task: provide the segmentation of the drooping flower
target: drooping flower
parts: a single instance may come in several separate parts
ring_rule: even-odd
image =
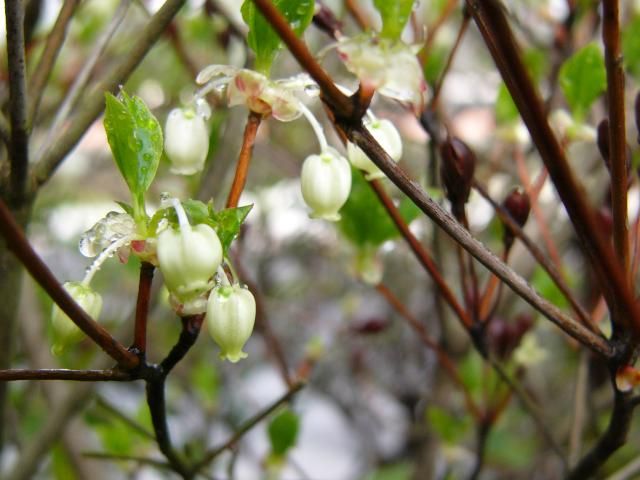
[[[348,70],[357,76],[359,80],[377,89],[383,95],[404,102],[410,103],[416,113],[422,111],[426,98],[427,87],[421,66],[416,56],[420,47],[407,45],[402,42],[379,37],[374,34],[364,34],[353,38],[343,37],[339,39],[336,48],[339,56]]]
[[[209,144],[209,136],[204,118],[191,109],[176,108],[169,113],[165,126],[165,151],[171,163],[171,172],[183,175],[192,175],[202,170],[207,156]]]
[[[349,195],[351,187],[351,169],[348,161],[331,147],[327,147],[320,155],[311,155],[305,159],[302,167],[301,178],[301,187],[302,195],[306,203],[312,210],[310,217],[315,218],[320,218],[331,221],[336,221],[340,219],[339,211],[346,201]]]
[[[285,79],[273,81],[260,73],[247,69],[239,69],[226,65],[210,65],[200,72],[196,79],[197,83],[203,86],[196,95],[200,97],[211,91],[225,96],[229,106],[244,105],[252,111],[265,115],[270,115],[280,121],[287,122],[297,119],[302,114],[299,107],[300,101],[295,94],[302,92],[306,93],[317,92],[317,87],[308,75],[304,74]]]
[[[157,255],[159,267],[164,277],[165,283],[171,295],[171,302],[181,315],[203,313],[207,305],[201,295],[211,288],[211,279],[222,262],[222,246],[216,233],[210,226],[203,224],[191,226],[180,203],[176,200],[174,204],[179,221],[179,228],[176,230],[170,227],[164,230],[158,235],[157,246]]]
[[[399,161],[402,155],[402,140],[399,133],[391,121],[384,119],[376,119],[369,122],[365,122],[365,126],[370,133],[395,162]],[[352,165],[366,172],[366,179],[369,180],[386,177],[385,175],[369,158],[357,145],[350,142],[347,145],[347,155]]]
[[[55,354],[60,354],[65,347],[82,339],[84,334],[80,329],[58,306],[54,304],[51,315],[52,328],[54,339],[54,344],[51,351]],[[74,300],[91,318],[96,319],[99,317],[102,307],[102,297],[89,286],[81,282],[66,282],[63,286],[66,291]]]
[[[219,358],[228,360],[234,363],[248,356],[242,349],[253,331],[256,313],[256,304],[252,293],[247,289],[235,284],[216,287],[211,293],[208,300],[206,319],[211,336],[221,349]]]

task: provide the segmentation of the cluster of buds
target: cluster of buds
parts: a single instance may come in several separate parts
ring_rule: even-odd
[[[513,322],[508,322],[500,317],[492,318],[487,331],[489,346],[499,359],[504,360],[508,360],[517,347],[520,345],[522,339],[533,325],[533,319],[530,315],[522,314],[516,317]]]

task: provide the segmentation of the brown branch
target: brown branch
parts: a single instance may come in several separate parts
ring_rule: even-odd
[[[595,333],[598,333],[591,321],[589,315],[579,303],[560,274],[552,263],[510,215],[504,207],[493,200],[488,193],[485,188],[476,181],[474,181],[473,186],[478,192],[484,198],[491,204],[499,218],[505,225],[523,244],[535,259],[547,273],[572,307],[578,318],[584,325]]]
[[[258,129],[262,120],[262,115],[250,110],[244,132],[243,141],[238,158],[234,177],[226,204],[226,208],[230,208],[237,207],[241,195],[245,185],[249,166]]]
[[[144,355],[146,351],[146,342],[147,324],[152,282],[155,268],[151,263],[145,262],[141,262],[140,271],[138,293],[136,307],[134,331],[134,339],[132,347],[136,354],[140,355]]]
[[[110,335],[108,331],[94,320],[73,300],[55,277],[51,271],[32,248],[22,231],[15,221],[4,202],[0,198],[0,232],[5,239],[8,247],[22,263],[31,275],[70,319],[87,335],[121,366],[127,369],[135,368],[139,363],[138,357],[128,350]]]
[[[602,0],[602,36],[605,49],[605,62],[607,74],[607,94],[609,110],[609,142],[609,156],[611,167],[611,190],[614,244],[619,261],[624,271],[628,271],[629,265],[629,244],[627,220],[627,193],[628,189],[627,176],[626,136],[625,115],[625,78],[620,41],[620,15],[619,0]]]
[[[625,443],[631,424],[634,409],[636,404],[630,394],[620,392],[614,387],[614,402],[613,409],[607,429],[603,436],[599,439],[595,446],[583,457],[566,478],[566,480],[581,480],[593,476],[612,454]]]
[[[104,109],[104,92],[108,91],[115,92],[119,86],[123,84],[140,63],[148,52],[154,45],[186,0],[167,0],[149,21],[145,27],[128,43],[132,46],[128,54],[109,72],[105,75],[103,80],[96,85],[94,89],[85,96],[82,109],[71,119],[69,128],[61,133],[55,140],[52,145],[37,162],[32,171],[36,188],[47,181],[66,156],[83,136],[87,129],[98,117]]]
[[[65,0],[54,25],[46,40],[45,47],[41,54],[40,59],[29,82],[28,90],[31,97],[28,107],[28,120],[29,126],[32,126],[35,116],[40,104],[47,83],[67,33],[68,26],[75,13],[76,8],[79,4],[79,0]]]
[[[253,0],[253,2],[279,35],[289,50],[301,65],[310,75],[314,79],[321,89],[324,101],[333,107],[335,113],[345,118],[351,118],[354,113],[354,107],[350,99],[337,88],[332,79],[322,68],[315,59],[304,43],[298,38],[290,27],[287,21],[273,4],[270,0]]]
[[[412,233],[396,207],[379,180],[371,180],[369,184],[382,204],[403,237],[420,263],[425,269],[431,277],[443,298],[452,309],[462,324],[467,329],[471,327],[471,320],[459,303],[443,277],[439,268],[417,238]]]
[[[122,370],[116,369],[98,370],[80,370],[58,369],[41,369],[33,370],[29,369],[21,370],[16,369],[10,370],[0,370],[0,381],[42,380],[58,380],[88,382],[107,381],[114,381],[121,382],[130,381],[136,379],[132,375]]]
[[[453,381],[461,390],[465,399],[465,403],[470,413],[478,420],[483,415],[473,399],[469,390],[461,378],[456,366],[449,356],[435,340],[431,338],[427,332],[425,325],[418,321],[398,298],[393,293],[385,284],[379,283],[376,287],[376,289],[410,325],[418,335],[423,344],[435,353],[441,366],[449,373],[450,377]]]
[[[7,1],[5,6],[7,41],[7,50],[9,77],[9,108],[11,131],[11,139],[9,147],[10,169],[10,205],[19,205],[23,202],[25,193],[27,189],[27,183],[29,159],[26,78],[26,70],[24,34],[24,1]]]
[[[595,271],[599,284],[611,309],[616,315],[611,316],[614,327],[631,328],[635,337],[640,337],[640,312],[624,272],[598,226],[592,209],[583,188],[577,181],[569,165],[564,152],[552,131],[546,118],[545,107],[527,71],[502,7],[497,0],[466,0],[469,11],[474,19],[520,113],[527,127],[571,220],[588,258]]]

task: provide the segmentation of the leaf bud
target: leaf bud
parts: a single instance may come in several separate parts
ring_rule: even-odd
[[[515,187],[507,196],[503,202],[503,206],[512,218],[521,228],[526,224],[530,211],[531,206],[528,194],[521,187]],[[504,231],[503,241],[507,249],[510,248],[514,240],[514,235],[505,224]]]

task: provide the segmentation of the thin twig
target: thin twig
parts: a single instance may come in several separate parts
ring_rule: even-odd
[[[11,140],[9,148],[10,166],[10,197],[11,203],[17,205],[21,203],[27,188],[28,168],[29,163],[26,77],[25,47],[24,40],[24,1],[7,1],[5,6],[9,79],[9,107],[11,131]]]
[[[433,90],[433,95],[430,101],[430,106],[429,108],[433,110],[437,108],[438,103],[441,90],[454,58],[470,23],[470,17],[465,14],[464,16],[453,46],[447,58],[445,65],[437,82]]]
[[[305,382],[297,382],[292,385],[285,394],[276,400],[269,406],[242,424],[236,432],[226,441],[218,447],[205,454],[203,458],[193,466],[192,473],[196,473],[206,466],[220,454],[237,443],[244,435],[248,431],[252,429],[257,424],[267,417],[282,405],[288,402],[306,385]]]
[[[611,191],[614,244],[619,261],[624,271],[628,271],[629,263],[629,244],[627,220],[627,169],[625,111],[625,74],[623,68],[620,37],[620,9],[619,0],[603,0],[602,5],[602,36],[605,49],[605,61],[607,76],[607,93],[609,112],[609,156],[611,168]]]
[[[499,218],[505,225],[523,244],[535,259],[547,273],[570,304],[579,319],[584,325],[595,333],[599,333],[591,321],[588,313],[579,303],[558,271],[555,266],[544,254],[535,243],[513,219],[505,208],[493,200],[484,187],[478,182],[474,180],[473,185],[477,192],[491,204]]]
[[[385,284],[379,283],[376,288],[394,308],[409,324],[417,333],[423,344],[435,353],[441,366],[446,370],[455,384],[458,385],[464,396],[466,405],[469,411],[476,419],[480,419],[482,415],[479,408],[474,401],[468,388],[461,378],[457,368],[450,357],[435,340],[431,338],[427,332],[426,327],[413,316],[405,306],[393,293]]]
[[[142,436],[153,441],[155,441],[154,435],[136,421],[130,418],[108,402],[103,397],[98,395],[96,401],[96,406],[104,410],[115,417],[119,420],[127,425],[128,427]]]
[[[613,313],[612,320],[614,327],[626,328],[630,327],[635,337],[640,337],[640,309],[636,302],[625,273],[616,258],[612,248],[607,242],[597,224],[593,210],[589,204],[584,189],[577,181],[564,152],[552,131],[546,117],[545,107],[528,73],[501,4],[496,0],[466,0],[469,11],[475,21],[515,103],[527,127],[572,222],[574,229],[595,272],[600,287]]]
[[[243,141],[238,158],[234,177],[226,203],[226,208],[230,208],[237,207],[241,195],[245,185],[249,166],[258,129],[262,120],[262,115],[256,112],[250,111],[245,128],[243,137]]]
[[[579,358],[578,369],[576,376],[574,395],[573,413],[572,424],[569,440],[569,446],[568,461],[571,466],[579,459],[584,427],[586,411],[586,401],[588,394],[588,366],[589,352],[582,351]]]
[[[76,76],[64,99],[58,108],[52,123],[48,130],[47,135],[38,152],[38,159],[51,147],[54,138],[60,131],[77,101],[87,84],[98,60],[105,50],[109,42],[122,22],[131,3],[131,0],[122,0],[106,28],[94,42],[92,50],[84,60],[82,67]]]
[[[137,355],[144,355],[146,351],[146,342],[147,324],[152,283],[155,267],[150,263],[141,261],[137,301],[136,306],[134,333],[134,339],[132,347]]]
[[[28,89],[30,96],[28,108],[28,124],[32,126],[47,84],[49,78],[63,43],[66,37],[68,26],[75,13],[76,8],[79,4],[79,0],[65,0],[54,25],[46,40],[45,46],[38,63],[30,79]]]
[[[384,189],[383,185],[377,180],[371,180],[369,184],[401,234],[410,247],[415,256],[431,277],[443,298],[452,309],[462,324],[468,329],[471,325],[471,321],[466,311],[462,308],[448,284],[442,275],[440,269],[420,242],[412,233],[391,199]]]
[[[97,460],[112,460],[131,461],[146,465],[152,466],[164,471],[171,470],[171,466],[166,462],[145,457],[134,456],[134,455],[117,454],[98,452],[84,452],[82,456]]]
[[[109,381],[125,382],[134,379],[131,374],[118,369],[96,370],[80,370],[58,369],[39,369],[35,370],[27,369],[22,370],[18,369],[0,370],[0,381],[40,380],[61,380],[86,382]]]
[[[74,323],[121,366],[127,369],[135,368],[139,362],[138,357],[128,350],[110,335],[108,331],[89,316],[70,296],[55,277],[51,271],[33,249],[22,231],[15,221],[4,202],[0,198],[0,232],[5,239],[8,247],[22,263],[33,277],[61,309]]]
[[[115,66],[94,89],[85,96],[83,107],[70,121],[70,126],[56,138],[49,149],[38,159],[33,171],[35,185],[39,186],[46,182],[65,157],[75,146],[84,134],[89,126],[94,122],[104,109],[104,92],[109,91],[113,92],[117,90],[118,86],[123,84],[153,46],[182,6],[187,0],[167,0],[135,38],[130,40],[131,49],[124,59]]]

